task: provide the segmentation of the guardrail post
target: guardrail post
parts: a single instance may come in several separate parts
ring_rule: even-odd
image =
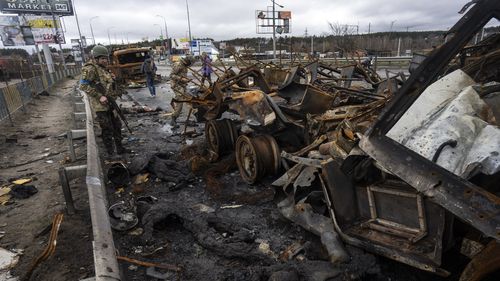
[[[73,141],[77,139],[81,139],[86,137],[86,130],[69,130],[67,134],[68,144],[70,153],[71,161],[74,162],[77,160],[75,150]]]
[[[85,112],[76,112],[74,113],[73,114],[74,125],[76,129],[77,127],[77,129],[81,127],[82,126],[78,125],[84,122],[85,122],[87,116]]]
[[[63,167],[59,169],[59,177],[63,192],[66,204],[67,213],[71,215],[76,213],[76,209],[74,205],[74,201],[72,196],[71,189],[69,183],[71,180],[82,177],[86,175],[87,165],[81,165],[77,166],[69,167],[65,168]]]
[[[85,104],[82,102],[78,102],[74,103],[74,108],[75,112],[84,112],[85,110]]]

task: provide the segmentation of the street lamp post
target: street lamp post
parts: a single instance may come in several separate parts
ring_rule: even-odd
[[[111,29],[115,28],[113,25],[111,28],[110,26],[107,30],[107,32],[109,44],[111,46],[110,31]]]
[[[188,0],[186,0],[187,15],[188,23],[189,38],[189,42],[190,46],[189,45],[190,51],[191,55],[192,53],[192,49],[191,45],[192,43],[192,39],[190,23],[190,16],[189,11]]]
[[[161,26],[162,25],[156,24],[154,24],[154,26],[158,26],[160,29],[160,38],[163,37],[163,30]]]
[[[91,18],[90,19],[89,21],[91,33],[93,42],[93,45],[96,45],[94,33],[93,34],[92,20],[99,18],[97,17],[99,16],[95,16]]]
[[[164,23],[165,34],[165,38],[168,39],[168,32],[167,25],[165,17],[164,17],[160,15],[156,15],[156,17],[161,17],[163,19]]]
[[[160,17],[162,18],[164,22],[165,34],[165,41],[166,39],[168,43],[167,50],[168,55],[170,52],[170,41],[167,39],[169,39],[167,25],[165,17],[164,17],[160,15],[156,15],[156,17]]]
[[[281,5],[276,3],[275,0],[271,0],[273,4],[272,9],[273,28],[273,59],[276,59],[276,20],[275,11],[275,7],[277,4],[280,8],[284,8],[285,7]]]

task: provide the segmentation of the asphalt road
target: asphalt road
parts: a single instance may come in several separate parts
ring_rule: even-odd
[[[164,63],[166,62],[162,62],[159,64],[157,64],[158,69],[157,74],[160,74],[162,78],[162,82],[155,85],[156,89],[157,97],[152,97],[149,92],[149,89],[146,87],[134,89],[128,89],[129,95],[137,102],[142,105],[148,106],[153,108],[156,107],[161,107],[164,111],[168,112],[172,111],[172,107],[170,106],[170,102],[174,94],[170,87],[170,83],[168,81],[168,77],[171,71],[171,66]]]

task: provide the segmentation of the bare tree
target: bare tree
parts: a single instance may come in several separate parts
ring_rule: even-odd
[[[336,23],[328,22],[329,27],[331,32],[334,37],[334,46],[341,50],[345,52],[349,52],[353,51],[356,47],[355,40],[355,36],[353,36],[357,33],[358,27],[355,25],[351,25]]]

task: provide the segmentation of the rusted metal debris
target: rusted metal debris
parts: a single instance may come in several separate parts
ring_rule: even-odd
[[[138,260],[122,256],[117,256],[118,261],[123,261],[131,263],[150,268],[150,267],[163,269],[171,271],[178,272],[182,271],[182,268],[178,266],[167,264],[163,264],[148,262]]]
[[[473,46],[465,46],[489,19],[500,17],[500,2],[493,0],[482,0],[477,2],[450,31],[454,36],[427,56],[407,79],[399,74],[383,79],[366,65],[355,61],[350,65],[341,67],[315,62],[285,66],[260,63],[252,64],[239,59],[240,73],[230,68],[219,69],[218,80],[209,88],[205,88],[184,100],[197,109],[196,118],[206,122],[205,136],[214,161],[234,151],[241,177],[252,185],[265,176],[286,172],[272,184],[282,188],[287,197],[279,206],[284,216],[321,237],[333,261],[346,261],[348,255],[338,241],[343,242],[441,276],[447,276],[451,273],[443,267],[443,253],[459,245],[465,235],[484,247],[464,272],[464,276],[480,276],[498,269],[488,263],[481,268],[477,261],[492,256],[491,248],[497,249],[500,238],[500,202],[498,184],[498,149],[499,95],[500,35],[496,34]],[[463,137],[466,141],[458,139],[441,139],[450,131],[463,132],[467,124],[476,124]],[[418,99],[427,96],[423,91],[431,92],[429,100],[419,103]],[[461,79],[453,78],[459,72]],[[462,232],[455,231],[458,224]],[[452,167],[446,163],[458,163]],[[449,87],[443,85],[447,80]]]
[[[146,83],[146,79],[145,75],[141,70],[142,63],[144,62],[146,55],[150,52],[150,48],[125,48],[127,49],[116,50],[112,52],[109,68],[111,72],[115,75],[116,79],[122,83],[131,87],[140,87]],[[158,77],[155,79],[159,79],[162,77]]]
[[[59,230],[64,217],[64,213],[59,213],[54,216],[48,244],[42,253],[33,263],[28,270],[24,276],[22,280],[26,281],[30,280],[31,277],[36,268],[44,261],[51,257],[54,253],[56,249],[57,239]]]

